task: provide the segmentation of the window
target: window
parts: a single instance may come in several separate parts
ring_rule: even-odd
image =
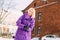
[[[40,34],[40,26],[38,26],[38,34]]]
[[[40,11],[38,14],[38,21],[42,20],[41,19],[41,17],[42,13]]]

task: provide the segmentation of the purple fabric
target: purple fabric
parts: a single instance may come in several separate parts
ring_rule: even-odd
[[[33,30],[34,26],[35,20],[29,16],[28,17],[28,12],[27,12],[19,18],[16,23],[18,27],[15,37],[15,40],[31,40],[31,31]],[[24,26],[25,26],[28,25],[29,29],[26,31],[24,30]]]

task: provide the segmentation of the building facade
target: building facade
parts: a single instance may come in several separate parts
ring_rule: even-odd
[[[53,34],[60,35],[60,1],[58,0],[35,0],[24,10],[22,11],[24,12],[28,9],[32,7],[36,8],[36,7],[43,6],[41,7],[36,9],[36,13],[35,18],[36,16],[35,21],[35,26],[33,31],[32,32],[32,37],[40,37],[40,38],[48,34]],[[49,3],[53,3],[51,2],[58,2],[56,3],[52,4]],[[42,5],[46,5],[45,7]],[[46,4],[49,4],[51,5],[47,5]]]

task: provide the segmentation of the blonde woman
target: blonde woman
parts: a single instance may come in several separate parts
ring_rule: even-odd
[[[16,23],[18,27],[18,29],[16,33],[15,40],[31,40],[31,31],[33,30],[35,22],[35,18],[34,20],[35,16],[35,9],[33,8],[28,9],[19,19],[18,19]]]

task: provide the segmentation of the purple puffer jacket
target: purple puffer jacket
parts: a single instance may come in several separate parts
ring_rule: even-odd
[[[28,12],[27,12],[21,16],[16,23],[18,27],[15,37],[15,39],[13,40],[31,40],[31,31],[33,30],[34,26],[35,20],[28,15]],[[29,29],[26,31],[25,32],[24,26],[25,26],[28,25]]]

